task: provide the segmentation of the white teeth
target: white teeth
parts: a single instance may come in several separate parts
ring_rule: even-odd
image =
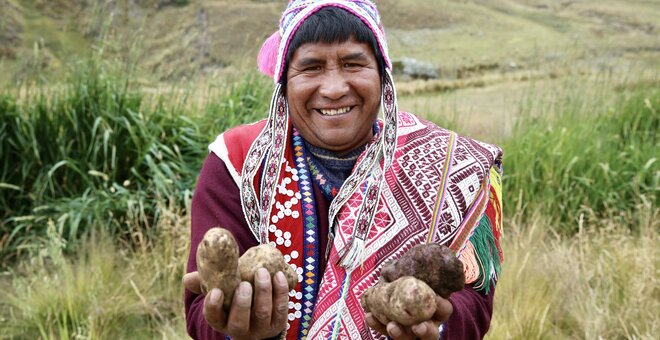
[[[326,110],[324,109],[320,109],[320,112],[324,115],[332,116],[345,113],[349,111],[350,109],[350,107],[343,107],[345,108],[335,109]]]

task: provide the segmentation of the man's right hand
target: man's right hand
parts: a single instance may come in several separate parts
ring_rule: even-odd
[[[288,285],[283,272],[277,272],[272,282],[267,269],[259,268],[255,275],[255,282],[254,305],[253,301],[253,289],[249,282],[241,282],[235,292],[229,313],[225,312],[222,307],[224,297],[222,291],[216,288],[209,291],[204,300],[203,314],[208,324],[214,329],[229,336],[233,339],[261,339],[275,336],[283,332],[287,324],[288,306]],[[184,275],[183,282],[185,288],[196,294],[201,294],[200,278],[198,272],[192,272]]]

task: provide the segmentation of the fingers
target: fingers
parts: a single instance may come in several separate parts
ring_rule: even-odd
[[[431,320],[420,323],[411,327],[405,327],[395,322],[389,322],[385,325],[379,321],[372,313],[365,314],[365,321],[369,327],[384,335],[388,335],[394,339],[398,340],[405,339],[414,339],[419,338],[423,340],[436,340],[440,336],[438,327],[440,323],[444,322],[450,317],[453,312],[453,307],[450,301],[439,296],[436,296],[436,302],[437,308]]]
[[[387,332],[393,339],[400,340],[414,340],[417,336],[413,333],[409,327],[404,327],[396,322],[392,321],[386,325]]]
[[[201,294],[201,285],[199,273],[197,271],[193,271],[184,275],[182,280],[183,282],[184,287],[191,292],[195,294]]]
[[[239,285],[236,290],[227,322],[227,327],[226,329],[229,336],[236,337],[241,337],[248,334],[250,330],[250,318],[252,302],[252,286],[247,282],[243,281]]]
[[[440,337],[438,325],[446,321],[450,317],[453,312],[453,306],[450,301],[439,296],[436,296],[436,311],[431,320],[412,326],[411,329],[415,336],[423,340],[434,340]]]
[[[222,291],[216,288],[210,291],[205,298],[203,312],[203,314],[208,324],[217,331],[221,331],[225,328],[226,324],[226,316],[224,311],[222,307],[224,297]]]
[[[288,298],[289,289],[287,281],[283,273],[281,272],[277,272],[273,281],[273,298],[272,305],[271,326],[276,329],[283,329],[286,327],[288,314],[288,304],[289,296]]]
[[[431,321],[426,321],[411,327],[413,334],[422,340],[434,340],[438,339],[440,335],[439,332],[438,325]]]
[[[255,290],[254,303],[251,322],[252,328],[259,329],[269,329],[271,325],[272,299],[272,290],[273,292],[270,275],[265,268],[258,268],[255,274]]]
[[[386,326],[378,321],[379,320],[375,318],[372,313],[367,313],[365,316],[365,320],[367,324],[367,326],[375,330],[381,334],[386,335],[388,334]]]
[[[436,296],[436,311],[431,319],[440,323],[447,321],[453,312],[453,306],[450,301],[439,296]]]
[[[389,335],[392,339],[400,340],[415,339],[417,336],[411,331],[409,327],[405,327],[393,321],[388,322],[387,325],[382,323],[371,313],[367,313],[365,316],[365,320],[368,326],[381,334],[385,335]]]

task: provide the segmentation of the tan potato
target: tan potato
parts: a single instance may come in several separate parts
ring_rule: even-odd
[[[367,312],[371,312],[381,323],[386,324],[390,321],[395,321],[404,326],[410,326],[431,319],[436,310],[435,293],[427,284],[422,281],[410,276],[404,276],[390,283],[382,282],[364,292],[361,298],[361,302],[363,309]]]
[[[298,281],[298,275],[289,264],[286,263],[283,256],[279,250],[272,246],[267,244],[263,244],[249,249],[238,259],[238,267],[239,275],[242,281],[247,281],[254,285],[254,276],[257,269],[262,267],[268,270],[272,279],[278,271],[282,271],[288,283],[289,290],[294,289]]]
[[[223,308],[228,311],[233,299],[234,292],[240,281],[237,270],[239,249],[233,236],[227,229],[216,227],[207,231],[202,241],[199,243],[196,256],[197,266],[201,281],[202,293],[206,295],[212,288],[219,288],[224,294]]]
[[[241,281],[246,281],[254,285],[254,275],[256,270],[261,267],[267,269],[272,278],[278,271],[282,271],[287,281],[289,290],[294,289],[298,281],[298,275],[286,261],[279,250],[269,245],[260,245],[249,249],[239,258],[239,251],[238,246],[231,232],[223,228],[217,227],[208,230],[203,239],[198,246],[196,258],[198,270],[200,276],[202,293],[205,295],[214,288],[220,288],[224,295],[223,308],[228,311],[232,303],[235,290]]]
[[[407,326],[431,319],[436,308],[435,298],[436,294],[446,299],[453,292],[464,289],[465,279],[462,263],[448,247],[437,244],[422,244],[412,248],[398,259],[392,260],[383,266],[379,283],[365,291],[361,299],[362,306],[366,312],[371,312],[381,323],[385,324],[392,320]]]
[[[465,282],[465,277],[462,263],[448,247],[438,244],[421,244],[413,247],[399,258],[391,261],[384,265],[380,273],[381,279],[387,282],[391,282],[403,276],[413,276],[423,281],[431,287],[436,293],[445,299],[449,297],[452,292],[458,291],[463,289]]]

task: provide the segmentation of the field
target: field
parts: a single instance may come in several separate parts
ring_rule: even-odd
[[[283,1],[116,1],[102,5],[92,1],[0,1],[0,195],[0,339],[103,339],[186,338],[180,282],[188,252],[189,208],[195,182],[209,142],[226,128],[266,116],[271,81],[255,72],[253,62],[260,41],[273,31]],[[655,339],[660,332],[660,237],[659,181],[660,75],[659,3],[654,1],[563,1],[523,0],[462,1],[403,0],[379,2],[394,58],[413,57],[439,67],[440,79],[398,81],[399,106],[466,135],[500,145],[505,149],[503,271],[496,290],[495,311],[488,339]]]

